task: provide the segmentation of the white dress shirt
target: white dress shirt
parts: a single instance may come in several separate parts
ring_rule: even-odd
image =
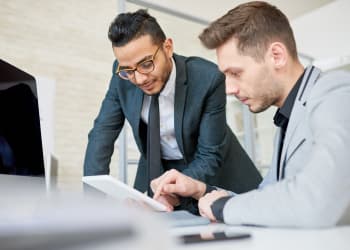
[[[161,151],[162,159],[171,160],[175,160],[183,158],[182,154],[179,149],[175,136],[174,119],[174,106],[175,90],[176,72],[176,68],[174,60],[172,58],[172,64],[173,66],[169,78],[159,96],[159,105],[160,125]],[[148,125],[148,119],[149,109],[151,101],[151,96],[145,95],[143,101],[143,105],[141,115],[142,120]]]

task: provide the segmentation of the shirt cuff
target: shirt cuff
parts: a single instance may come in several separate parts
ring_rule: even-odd
[[[211,204],[211,209],[213,214],[217,221],[221,221],[222,222],[224,221],[223,214],[223,210],[225,205],[230,198],[232,198],[232,196],[224,196],[226,197],[222,197],[213,202],[212,206]]]
[[[215,190],[217,190],[217,188],[213,186],[206,184],[206,189],[204,195],[211,192]]]

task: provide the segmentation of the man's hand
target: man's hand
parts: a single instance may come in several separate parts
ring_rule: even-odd
[[[161,176],[159,178],[155,179],[151,182],[151,187],[154,193],[154,199],[158,200],[162,195],[176,195],[184,197],[192,197],[198,200],[204,194],[206,189],[206,185],[201,182],[191,178],[173,169],[166,172]]]
[[[168,212],[170,212],[174,210],[174,207],[180,205],[180,201],[178,196],[176,195],[172,195],[162,194],[164,195],[160,195],[156,200],[165,205],[167,209]]]
[[[229,195],[226,191],[222,190],[218,191],[215,190],[207,194],[203,197],[199,199],[198,205],[199,209],[199,212],[201,216],[209,218],[212,221],[216,221],[216,219],[212,212],[211,207],[212,204],[217,200],[222,197],[228,196]]]

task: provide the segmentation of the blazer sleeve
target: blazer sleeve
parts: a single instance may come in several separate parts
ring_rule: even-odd
[[[349,216],[350,194],[350,169],[349,165],[350,159],[349,149],[350,141],[350,113],[348,109],[350,105],[350,78],[345,75],[336,77],[329,77],[315,84],[316,90],[312,92],[307,102],[307,117],[306,122],[310,129],[312,142],[310,154],[304,156],[305,161],[298,163],[303,165],[301,170],[292,177],[265,187],[260,190],[256,190],[233,197],[226,204],[223,211],[225,224],[249,224],[269,226],[294,227],[324,227],[333,226],[341,222],[344,216]]]
[[[94,122],[94,125],[88,136],[88,143],[85,156],[84,165],[84,176],[91,175],[109,174],[109,166],[114,149],[114,144],[124,124],[125,117],[120,104],[117,87],[119,78],[114,74],[117,64],[115,60],[113,67],[113,75],[109,85],[109,87],[104,99],[98,115]]]
[[[211,86],[208,91],[202,110],[197,112],[202,112],[199,128],[199,135],[197,139],[197,145],[193,160],[189,163],[187,168],[182,171],[185,174],[191,177],[206,183],[211,183],[212,179],[218,172],[219,168],[223,163],[226,142],[227,138],[226,108],[225,80],[224,75],[215,70],[216,74],[213,75]]]

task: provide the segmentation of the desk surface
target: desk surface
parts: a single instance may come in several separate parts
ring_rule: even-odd
[[[100,249],[170,249],[209,250],[207,249],[224,250],[228,249],[233,250],[238,249],[297,250],[301,249],[314,250],[350,250],[350,225],[346,226],[319,230],[313,229],[306,230],[298,229],[268,228],[233,226],[218,223],[204,226],[175,228],[169,229],[170,236],[175,237],[183,234],[206,233],[221,231],[234,232],[248,232],[253,236],[248,239],[209,243],[202,243],[189,245],[173,244],[162,223],[158,225],[150,215],[124,208],[119,214],[116,209],[122,207],[110,202],[103,203],[101,199],[86,199],[82,196],[67,197],[62,193],[47,195],[43,179],[29,179],[25,177],[16,177],[17,181],[11,176],[0,176],[0,193],[2,198],[0,210],[0,236],[5,238],[11,228],[7,225],[1,228],[2,224],[11,223],[12,226],[21,225],[13,229],[31,235],[38,232],[38,224],[44,231],[52,230],[49,240],[62,235],[57,229],[65,230],[68,225],[68,232],[74,232],[83,235],[82,230],[93,229],[90,233],[99,232],[103,229],[108,230],[109,225],[115,228],[124,227],[121,220],[127,220],[130,226],[137,228],[140,232],[138,240],[129,241],[130,248],[121,247],[119,238],[108,248],[104,244]],[[32,230],[29,226],[35,226],[36,230]],[[81,249],[87,249],[86,243]],[[61,227],[56,226],[58,220]],[[70,199],[75,197],[75,203]],[[30,229],[26,231],[23,225]],[[95,246],[88,249],[97,249]],[[113,221],[113,216],[117,216]],[[17,232],[12,230],[13,234]]]
[[[173,249],[198,249],[202,250],[211,249],[223,250],[228,249],[232,250],[237,249],[243,250],[247,249],[290,250],[304,249],[313,250],[311,249],[320,250],[324,249],[341,250],[346,250],[350,249],[350,226],[339,227],[327,229],[293,229],[271,228],[252,227],[234,226],[230,226],[222,224],[213,224],[206,226],[179,228],[175,228],[171,230],[171,235],[176,236],[184,234],[202,233],[218,231],[235,232],[249,232],[252,237],[247,239],[207,243],[201,243],[186,245],[177,244]]]

